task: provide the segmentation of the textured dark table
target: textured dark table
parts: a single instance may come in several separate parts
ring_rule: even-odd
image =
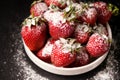
[[[38,67],[29,59],[24,50],[23,45],[21,39],[20,31],[21,27],[21,23],[28,15],[29,17],[29,11],[30,5],[32,2],[32,0],[10,0],[8,1],[0,2],[0,43],[0,80],[120,80],[120,27],[120,15],[116,17],[112,17],[112,19],[110,22],[113,34],[113,41],[111,49],[108,56],[107,57],[103,63],[95,69],[87,73],[81,75],[73,76],[63,76],[52,74],[43,70]],[[111,2],[116,5],[120,8],[120,0],[104,0]]]

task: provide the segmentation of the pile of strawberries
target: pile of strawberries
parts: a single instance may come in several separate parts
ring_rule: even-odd
[[[78,2],[74,0],[47,0],[41,1],[37,0],[39,1],[34,1],[30,9],[30,16],[24,20],[22,29],[21,30],[21,34],[23,39],[25,43],[28,47],[37,57],[46,62],[54,65],[58,67],[77,67],[82,66],[87,64],[106,53],[109,49],[110,40],[109,40],[108,36],[108,32],[106,28],[106,24],[109,20],[112,14],[112,13],[109,9],[107,4],[106,3],[101,1],[97,2],[87,3],[82,2]]]

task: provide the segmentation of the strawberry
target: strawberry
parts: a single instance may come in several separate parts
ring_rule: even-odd
[[[55,25],[51,22],[50,24],[49,22],[49,27],[51,36],[55,39],[64,38],[70,37],[74,30],[74,27],[71,26],[69,22],[61,23],[59,24],[61,25]]]
[[[87,23],[91,25],[94,25],[96,23],[97,17],[97,10],[94,8],[89,8],[85,10],[85,11],[81,16],[82,21]]]
[[[111,17],[111,13],[112,15],[111,11],[107,10],[108,9],[103,9],[102,11],[101,9],[100,15],[98,17],[98,22],[99,22],[103,24],[107,23],[110,19]]]
[[[45,2],[48,6],[53,5],[57,6],[58,7],[63,9],[64,8],[67,6],[66,1],[67,0],[44,0]]]
[[[96,1],[98,2],[95,2],[89,5],[95,7],[98,11],[102,11],[100,10],[105,9],[107,8],[107,4],[106,3],[101,1]]]
[[[52,37],[52,38],[56,39],[63,38],[67,38],[71,36],[71,35],[74,31],[74,24],[69,21],[65,20],[67,19],[65,17],[64,19],[63,12],[55,11],[57,12],[46,12],[44,15],[48,22],[49,26],[49,32]]]
[[[76,67],[83,66],[89,63],[90,59],[90,58],[87,52],[85,47],[81,47],[77,52],[76,55],[76,59],[73,63],[66,67]]]
[[[30,9],[30,11],[31,15],[36,16],[42,16],[44,12],[48,10],[48,8],[46,4],[44,2],[34,1]]]
[[[85,24],[78,24],[75,30],[74,35],[78,42],[80,42],[82,44],[86,43],[88,40],[90,36],[90,30],[91,30],[89,26]]]
[[[107,36],[108,36],[108,34],[107,30],[105,26],[101,24],[99,24],[93,27],[94,34],[95,33],[103,34]]]
[[[105,2],[99,1],[94,3],[93,2],[93,6],[97,9],[98,15],[97,19],[98,17],[98,22],[102,23],[100,24],[105,24],[106,23],[110,20],[112,13],[108,8],[107,4]]]
[[[109,48],[108,37],[105,35],[97,33],[94,33],[94,35],[93,33],[89,39],[88,44],[87,42],[86,48],[89,53],[92,57],[98,57],[104,54],[106,53],[104,52],[107,52]]]
[[[89,63],[90,59],[85,47],[83,47],[77,51],[77,58],[76,58],[79,62],[80,67],[81,66],[85,65]]]
[[[63,67],[67,66],[73,62],[74,62],[74,61],[76,57],[76,51],[74,51],[80,47],[80,44],[79,43],[75,43],[75,39],[66,39],[60,38],[60,40],[57,40],[54,45],[53,48],[51,56],[51,60],[54,65],[59,67]]]
[[[80,2],[82,3],[74,3],[73,2],[72,7],[76,8],[75,9],[74,13],[75,12],[76,19],[80,22],[82,22],[81,14],[82,15],[84,11],[83,5],[84,7],[84,3]]]
[[[44,47],[38,51],[40,52],[37,53],[37,57],[46,62],[50,63],[51,61],[51,56],[53,45],[55,41],[55,40],[51,38],[49,39],[48,40]]]
[[[25,43],[31,51],[36,51],[43,47],[44,43],[45,45],[46,37],[46,28],[47,28],[44,22],[40,21],[41,20],[35,17],[34,18],[30,17],[28,18],[24,21],[24,22],[21,32],[22,37]]]

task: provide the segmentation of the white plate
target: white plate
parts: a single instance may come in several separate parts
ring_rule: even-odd
[[[53,65],[45,62],[41,60],[37,57],[34,55],[35,54],[31,52],[24,42],[24,39],[23,41],[24,47],[26,52],[28,56],[38,67],[42,68],[42,69],[55,74],[62,75],[76,75],[80,74],[85,73],[92,70],[98,66],[103,62],[107,55],[109,51],[107,52],[103,55],[94,61],[92,62],[87,65],[79,67],[71,68],[56,67]],[[108,23],[107,25],[107,29],[109,34],[108,35],[110,39],[111,41],[112,39],[112,34],[111,29]]]

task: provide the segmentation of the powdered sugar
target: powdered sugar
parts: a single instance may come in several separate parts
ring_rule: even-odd
[[[89,8],[91,9],[86,10],[87,17],[91,19],[93,18],[93,16],[97,14],[97,11],[93,8]]]
[[[90,37],[86,47],[87,47],[88,52],[95,57],[103,55],[105,52],[109,50],[109,48],[108,44],[109,46],[108,39],[107,40],[97,33],[93,33],[95,34],[91,34],[93,35]]]
[[[37,5],[39,6],[36,6],[38,10],[39,9],[38,11],[41,10],[39,11],[44,12],[48,10],[48,8],[46,4],[42,2]]]
[[[101,24],[99,24],[95,26],[92,28],[96,31],[95,32],[102,34],[108,35],[108,34],[107,30],[105,26]]]
[[[88,25],[83,24],[79,24],[78,26],[77,24],[77,27],[75,31],[77,32],[82,31],[84,33],[89,31],[90,30]]]
[[[16,64],[17,68],[18,66],[19,72],[15,75],[19,76],[17,77],[21,76],[24,78],[21,80],[34,80],[32,79],[37,80],[41,79],[40,80],[42,79],[43,80],[48,80],[50,79],[46,78],[43,77],[35,71],[29,63],[24,59],[22,58],[26,56],[24,55],[25,56],[21,56],[26,53],[21,52],[23,51],[17,50],[18,55],[15,55],[14,58],[16,62],[17,66]]]
[[[79,43],[74,42],[77,40],[71,38],[65,39],[64,38],[60,38],[60,40],[57,40],[55,43],[57,46],[62,45],[62,52],[67,53],[72,52],[72,50],[75,51],[73,50],[77,49],[81,47],[81,44]]]
[[[65,23],[66,21],[67,20],[63,17],[63,13],[58,11],[54,12],[49,10],[50,11],[46,11],[44,15],[44,18],[48,21],[52,22],[54,25],[58,25],[60,23]]]
[[[66,21],[66,20],[62,15],[64,14],[61,12],[56,12],[53,14],[52,21],[54,25],[56,25],[60,23],[65,23]]]
[[[14,39],[15,39],[15,41],[12,45],[12,47],[16,47],[15,48],[14,50],[10,50],[10,51],[15,53],[15,56],[14,54],[12,58],[13,60],[15,65],[16,66],[10,69],[11,72],[15,70],[16,69],[17,70],[16,73],[15,75],[14,75],[13,75],[13,79],[17,80],[50,80],[47,78],[40,75],[42,74],[40,74],[36,71],[34,69],[32,65],[36,65],[31,63],[33,62],[29,61],[29,58],[27,57],[25,51],[24,53],[23,43],[21,39],[21,36],[20,35],[16,30],[17,34],[13,33],[11,37]],[[14,77],[16,75],[17,79],[14,78]],[[4,62],[5,65],[7,62]],[[20,79],[19,78],[20,76]]]
[[[44,13],[44,17],[47,21],[51,21],[51,19],[53,16],[53,12],[50,10],[49,10]]]
[[[97,76],[94,77],[95,80],[113,80],[112,75],[106,70],[104,71],[102,71],[97,74],[98,76],[99,74],[99,77]]]
[[[54,44],[52,44],[48,41],[45,46],[42,52],[42,56],[45,56],[46,54],[50,55],[52,51],[53,45]]]

